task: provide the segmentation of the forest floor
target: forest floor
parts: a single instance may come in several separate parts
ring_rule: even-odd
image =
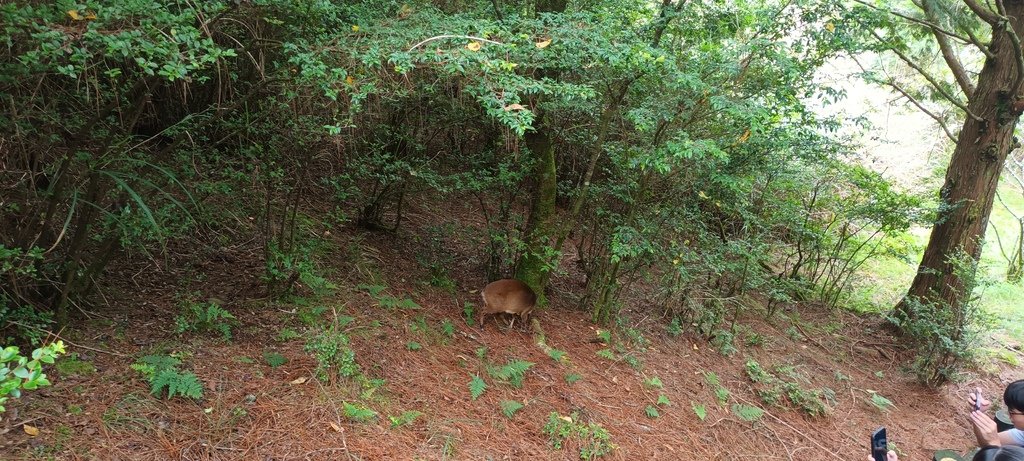
[[[103,291],[106,306],[83,312],[76,327],[62,333],[76,355],[49,372],[54,384],[10,403],[0,422],[0,459],[119,460],[194,460],[581,459],[581,451],[615,445],[603,459],[666,459],[861,460],[867,458],[869,433],[883,425],[904,460],[926,460],[939,448],[964,452],[974,443],[964,413],[964,396],[977,385],[995,397],[1007,382],[1021,377],[1019,344],[1007,344],[1004,355],[956,383],[936,389],[921,387],[903,368],[910,354],[887,333],[880,320],[809,304],[788,307],[768,318],[755,296],[738,298],[732,352],[727,355],[687,325],[675,336],[641,282],[627,291],[621,325],[603,339],[587,314],[575,308],[582,283],[569,254],[565,275],[554,278],[549,307],[536,313],[532,325],[508,327],[504,319],[489,319],[483,328],[464,321],[464,303],[477,303],[484,280],[479,247],[467,233],[438,231],[454,219],[463,229],[475,226],[470,210],[415,211],[396,234],[347,229],[330,236],[337,244],[320,260],[333,262],[319,268],[337,287],[330,296],[273,301],[259,296],[264,292],[262,257],[257,242],[214,250],[202,258],[141,262],[117,267]],[[173,354],[204,383],[202,400],[151,396],[148,383],[130,366],[143,356],[156,353]],[[360,369],[359,378],[316,379],[317,358],[304,346],[326,326],[340,319]],[[214,333],[175,333],[175,316],[181,314],[180,294],[193,292],[216,299],[240,321],[229,341]],[[532,362],[517,388],[516,377],[499,371],[514,360]],[[476,375],[488,386],[474,400],[469,386]],[[556,449],[557,436],[544,431],[555,421],[567,439]]]

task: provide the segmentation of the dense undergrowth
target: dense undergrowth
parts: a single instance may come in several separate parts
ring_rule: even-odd
[[[348,225],[392,234],[408,227],[410,203],[465,201],[477,204],[483,227],[449,223],[414,238],[435,243],[456,232],[474,240],[479,272],[489,279],[526,273],[540,285],[559,274],[562,255],[574,252],[585,287],[578,301],[599,324],[615,325],[626,289],[642,280],[656,286],[649,313],[724,345],[737,335],[734,320],[748,295],[765,296],[768,317],[809,299],[834,308],[847,302],[853,274],[876,255],[900,251],[906,229],[927,216],[927,201],[896,190],[879,175],[849,161],[857,147],[834,133],[840,121],[809,110],[804,100],[838,98],[842,90],[816,84],[811,76],[827,58],[858,48],[844,24],[855,12],[829,1],[744,3],[680,2],[511,3],[497,10],[493,2],[131,1],[15,2],[0,6],[4,50],[0,51],[0,131],[5,139],[0,208],[0,330],[6,342],[41,343],[49,330],[76,324],[80,312],[105,301],[96,288],[113,262],[147,260],[166,266],[170,252],[200,258],[255,240],[262,253],[261,296],[274,299],[297,293],[325,296],[338,289],[320,260],[337,249],[329,235]],[[342,316],[306,345],[323,379],[362,377],[353,363]],[[177,332],[212,332],[230,341],[237,315],[186,289]],[[188,371],[141,364],[156,393],[198,395]],[[421,259],[433,285],[455,289],[444,247],[428,245]],[[908,328],[926,344],[958,349],[962,338],[945,330]],[[400,294],[374,293],[382,306],[409,308]],[[599,434],[596,429],[562,428],[554,417],[552,433]]]

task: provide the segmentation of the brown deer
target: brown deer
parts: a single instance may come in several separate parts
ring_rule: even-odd
[[[488,283],[481,292],[484,303],[479,315],[479,325],[483,328],[485,315],[504,313],[519,315],[523,322],[527,321],[529,315],[536,306],[537,296],[529,286],[519,280],[511,279],[503,279]],[[510,329],[514,321],[514,317],[510,323]]]

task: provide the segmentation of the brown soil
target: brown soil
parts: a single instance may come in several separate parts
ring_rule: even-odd
[[[463,302],[478,302],[474,289],[483,285],[478,254],[469,237],[449,237],[443,244],[462,271],[448,274],[458,287],[451,292],[425,285],[426,274],[415,258],[423,248],[413,236],[436,220],[422,211],[412,214],[398,235],[351,230],[332,236],[338,243],[333,266],[323,268],[341,287],[332,299],[309,303],[275,303],[261,298],[259,252],[251,247],[224,248],[197,264],[169,263],[170,271],[148,263],[117,268],[117,282],[103,290],[109,305],[62,336],[79,346],[69,348],[96,366],[96,373],[64,376],[51,370],[53,385],[10,403],[0,423],[0,459],[194,460],[580,459],[578,440],[556,450],[542,431],[552,412],[605,428],[616,448],[606,459],[684,459],[865,460],[869,435],[877,426],[887,426],[891,441],[908,460],[931,459],[931,451],[947,448],[964,452],[973,442],[963,411],[966,390],[980,384],[992,395],[1021,371],[1004,369],[936,390],[921,387],[900,369],[908,354],[883,332],[878,320],[801,305],[799,328],[781,315],[768,322],[760,309],[750,309],[736,322],[769,339],[763,345],[749,346],[737,338],[738,352],[728,358],[691,332],[674,338],[665,331],[666,320],[654,315],[639,285],[632,288],[624,318],[650,342],[645,349],[619,333],[615,339],[641,362],[637,370],[620,357],[613,361],[596,354],[607,347],[595,338],[598,327],[574,307],[579,278],[572,273],[555,281],[550,307],[534,316],[548,346],[567,352],[569,363],[557,363],[539,346],[534,331],[489,319],[483,330],[462,321]],[[324,384],[313,377],[316,361],[303,345],[317,330],[301,322],[299,312],[318,306],[326,307],[320,325],[344,314],[357,319],[346,327],[364,376],[386,382],[370,396],[355,381],[338,378]],[[834,393],[827,416],[811,417],[790,407],[763,404],[744,368],[747,360],[755,360],[766,370],[792,365],[803,389],[830,388]],[[176,352],[205,385],[202,401],[156,399],[131,365],[139,356],[156,351]],[[229,343],[211,334],[174,335],[175,293],[195,290],[220,299],[243,322]],[[519,389],[490,377],[476,351],[486,346],[486,360],[498,366],[517,359],[534,362]],[[390,294],[413,298],[422,309],[385,309],[356,286],[372,277],[385,280]],[[342,402],[360,402],[379,413],[377,420],[359,423],[344,417]],[[756,405],[767,410],[758,421],[746,422],[730,410],[734,404]],[[713,371],[731,395],[721,405],[704,374]],[[411,424],[393,428],[388,417],[410,410],[424,413]],[[489,387],[476,401],[470,398],[469,383],[473,374],[483,377]],[[510,419],[501,413],[500,402],[512,399],[526,405]],[[655,419],[645,415],[645,407],[656,404],[661,393],[671,401]],[[896,407],[883,411],[871,404],[871,391],[891,400]],[[279,352],[289,361],[272,369],[263,358],[264,352]],[[275,339],[284,326],[302,333],[300,338],[282,342]],[[456,325],[455,337],[445,340],[439,325],[446,318]],[[431,329],[425,334],[414,326],[421,315]],[[644,384],[652,376],[661,379],[663,390]],[[34,438],[23,431],[25,423],[41,430]],[[693,407],[704,405],[707,417],[701,421]],[[574,372],[583,378],[570,385],[564,377]],[[410,340],[422,344],[421,350],[409,350]],[[468,210],[461,225],[473,220]]]

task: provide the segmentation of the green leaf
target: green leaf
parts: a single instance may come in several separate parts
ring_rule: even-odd
[[[473,375],[469,387],[471,394],[472,399],[475,400],[483,393],[487,386],[483,379],[477,375]]]
[[[659,394],[659,396],[657,400],[657,405],[663,406],[667,406],[671,405],[671,402],[668,397],[663,394]]]

